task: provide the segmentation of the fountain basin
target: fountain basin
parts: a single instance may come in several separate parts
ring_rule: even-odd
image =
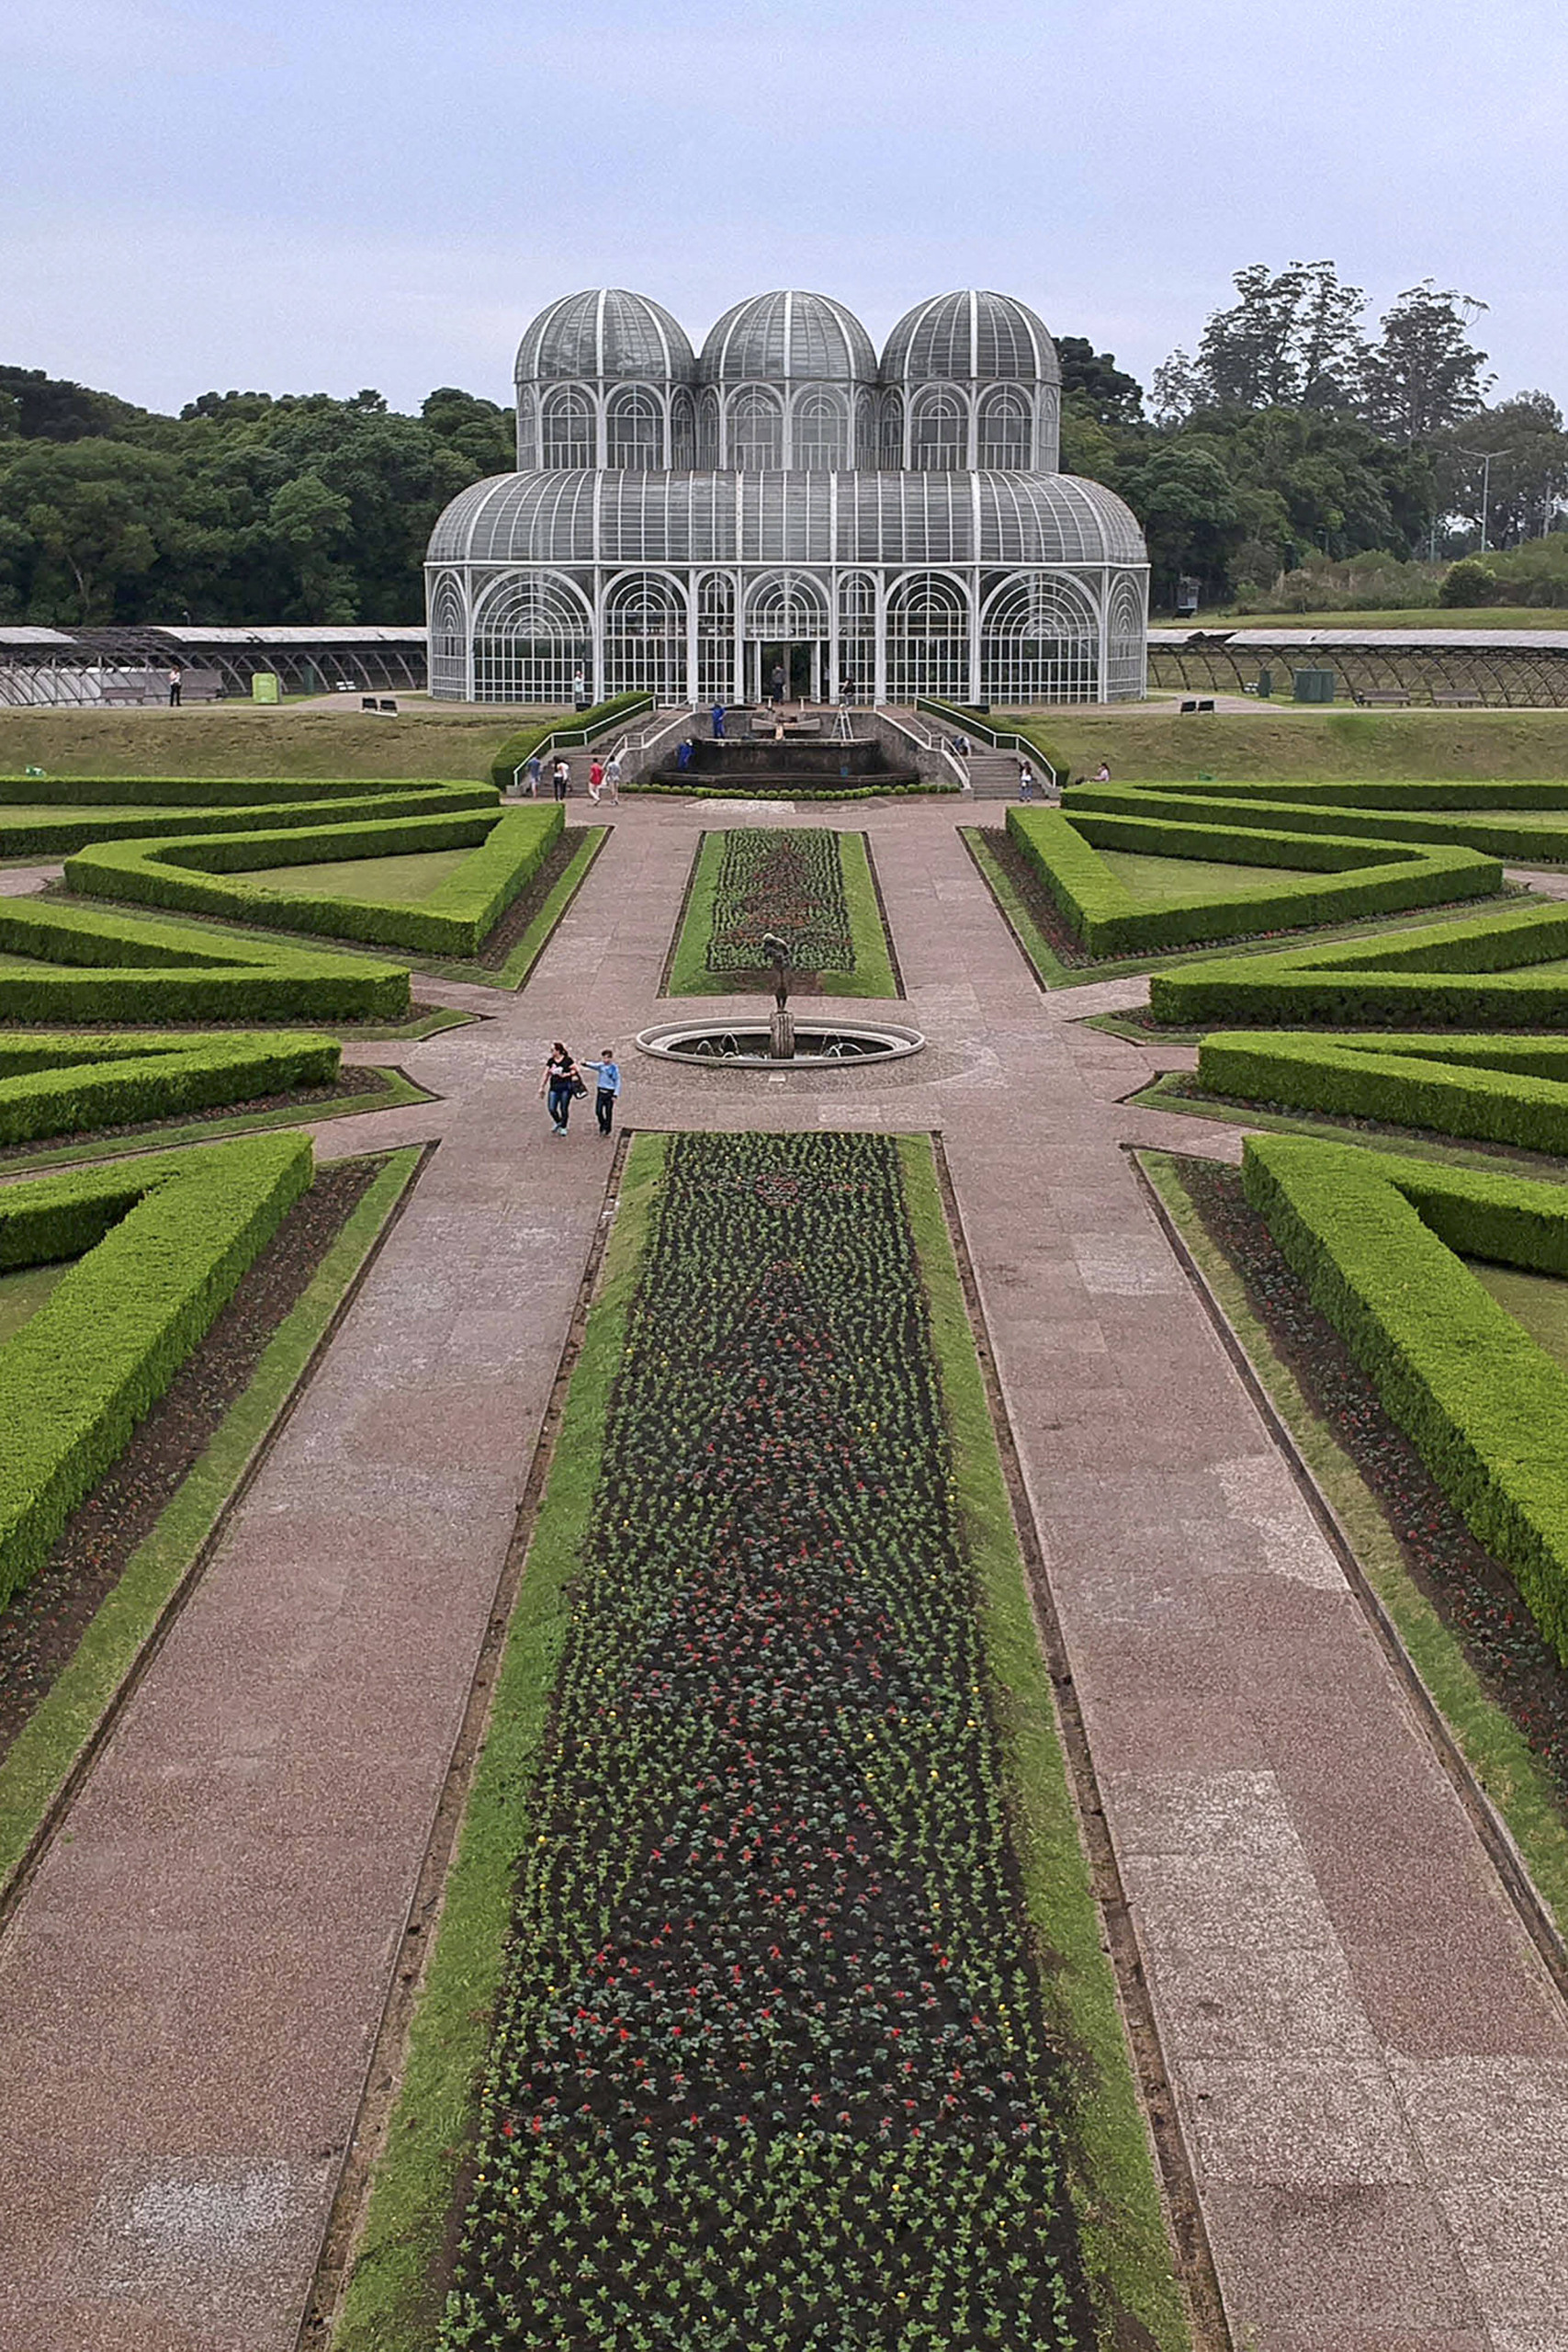
[[[921,1050],[926,1041],[921,1033],[893,1023],[833,1020],[814,1015],[795,1028],[795,1054],[786,1060],[773,1057],[769,1019],[760,1016],[727,1022],[711,1018],[658,1024],[640,1033],[635,1040],[639,1050],[651,1056],[705,1066],[766,1069],[779,1074],[796,1068],[818,1071],[906,1057]]]

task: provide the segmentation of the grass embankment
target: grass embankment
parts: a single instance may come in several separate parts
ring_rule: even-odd
[[[95,1616],[70,1660],[0,1765],[0,1887],[7,1883],[86,1745],[92,1739],[246,1475],[417,1169],[421,1152],[407,1147],[392,1154],[349,1218],[300,1298],[275,1333],[246,1387]]]
[[[1075,777],[1092,774],[1103,758],[1116,781],[1325,779],[1479,777],[1568,777],[1568,711],[1397,709],[1383,711],[1264,708],[1183,717],[1175,709],[1144,706],[992,714],[992,724],[1022,731],[1058,770],[1068,765]]]
[[[228,703],[176,710],[103,709],[0,710],[0,774],[19,775],[35,765],[54,775],[114,775],[473,779],[487,782],[495,751],[516,726],[516,709],[400,702],[398,718],[362,716],[356,710],[273,708]],[[568,714],[539,712],[540,722],[557,723]]]
[[[409,2042],[400,2092],[371,2186],[367,2214],[333,2336],[333,2352],[428,2352],[437,2334],[444,2297],[438,2266],[461,2171],[472,2145],[475,2091],[490,2042],[515,1881],[532,1827],[527,1794],[536,1769],[570,1618],[568,1582],[581,1555],[599,1476],[610,1402],[668,1143],[662,1136],[639,1136],[628,1151],[600,1287],[571,1380],[547,1482],[494,1687],[491,1715],[475,1770],[429,1968]]]
[[[1244,1282],[1212,1238],[1180,1179],[1180,1160],[1164,1153],[1144,1152],[1138,1157],[1307,1466],[1347,1532],[1364,1577],[1398,1633],[1399,1641],[1483,1790],[1501,1815],[1560,1933],[1568,1936],[1568,1831],[1556,1798],[1523,1736],[1488,1694],[1459,1642],[1412,1577],[1388,1520],[1354,1464],[1308,1402],[1251,1306]]]
[[[1437,606],[1386,610],[1237,614],[1212,611],[1186,623],[1156,618],[1153,627],[1206,630],[1312,631],[1337,630],[1352,636],[1360,630],[1555,630],[1568,632],[1568,608],[1523,605],[1500,605],[1482,607],[1450,608]]]

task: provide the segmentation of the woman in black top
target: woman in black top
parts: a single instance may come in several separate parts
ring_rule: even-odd
[[[555,1135],[563,1136],[567,1134],[570,1107],[574,1095],[581,1082],[574,1060],[565,1045],[558,1041],[553,1046],[541,1077],[539,1095],[548,1094],[548,1106]]]

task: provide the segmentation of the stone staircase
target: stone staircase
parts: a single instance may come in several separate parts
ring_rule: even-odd
[[[1017,799],[1020,763],[1017,755],[985,750],[976,746],[967,763],[973,798],[976,800]]]

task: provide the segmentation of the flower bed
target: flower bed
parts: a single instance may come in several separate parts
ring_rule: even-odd
[[[927,1311],[892,1140],[819,1135],[678,1139],[635,1302],[532,1810],[506,1984],[485,2082],[479,2153],[444,2345],[761,2346],[1083,2345],[1092,2340],[1054,2118],[1063,2096],[1046,2044],[1006,1824],[1001,1750],[956,1506]]]
[[[853,970],[854,957],[836,833],[827,830],[794,831],[741,828],[724,833],[705,962],[710,972],[762,971],[770,967],[761,942],[771,932],[789,941],[793,964],[802,971]]]

